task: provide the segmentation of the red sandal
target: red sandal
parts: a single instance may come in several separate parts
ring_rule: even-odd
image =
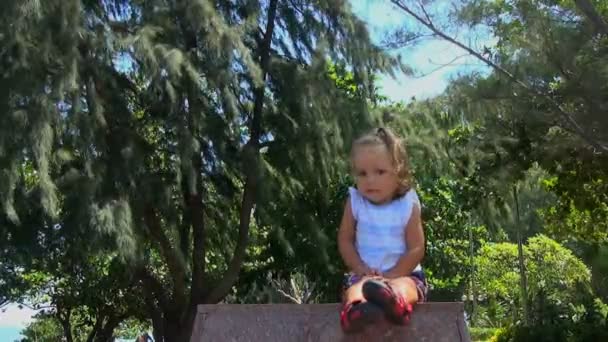
[[[340,321],[342,329],[345,333],[353,333],[361,331],[367,325],[380,321],[384,316],[384,312],[377,306],[371,303],[356,301],[358,302],[346,303],[340,313]]]
[[[408,323],[410,319],[410,315],[412,311],[412,305],[406,301],[404,297],[396,293],[388,283],[388,282],[376,279],[369,279],[363,284],[362,288],[363,296],[370,302],[375,304],[383,310],[387,318],[392,322],[399,325],[404,325]]]

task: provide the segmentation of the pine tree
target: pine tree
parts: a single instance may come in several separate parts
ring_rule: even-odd
[[[321,187],[345,166],[340,160],[350,138],[370,123],[366,108],[372,88],[370,74],[393,71],[399,64],[371,44],[365,26],[351,12],[347,1],[257,0],[180,0],[24,1],[6,1],[0,14],[0,144],[2,223],[0,229],[9,246],[18,232],[65,241],[62,250],[80,251],[65,258],[86,256],[79,245],[105,252],[118,251],[144,295],[147,316],[153,320],[155,341],[181,341],[189,338],[197,303],[217,303],[228,294],[240,273],[252,225],[271,224],[273,203],[293,200],[303,187]],[[328,75],[329,61],[352,72],[356,96],[347,96]],[[29,248],[45,249],[34,239]]]

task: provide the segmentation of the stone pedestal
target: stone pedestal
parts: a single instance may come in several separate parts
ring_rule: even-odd
[[[449,342],[470,341],[468,329],[464,321],[464,308],[462,303],[425,303],[416,305],[410,322],[406,327],[400,327],[384,322],[368,327],[365,332],[354,335],[343,335],[339,322],[339,304],[320,304],[298,305],[294,304],[238,305],[199,305],[191,342],[216,341],[247,342],[254,341],[273,342],[308,341],[312,342],[361,341],[416,341]]]

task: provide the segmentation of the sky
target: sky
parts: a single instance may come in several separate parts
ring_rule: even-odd
[[[32,315],[36,312],[28,308],[19,309],[17,305],[13,304],[10,304],[0,310],[0,342],[12,342],[20,337],[20,332],[31,320]]]
[[[403,101],[408,102],[413,97],[420,99],[432,97],[441,93],[448,84],[451,78],[461,73],[475,71],[487,71],[487,68],[471,57],[459,58],[454,62],[450,63],[459,56],[464,55],[463,51],[447,42],[439,40],[428,40],[414,46],[392,51],[391,53],[400,54],[404,62],[416,72],[414,76],[399,74],[394,79],[389,76],[381,75],[378,84],[381,89],[381,93],[393,101]],[[415,23],[387,0],[350,0],[354,12],[366,22],[372,38],[376,43],[380,43],[389,31],[405,25],[411,26]],[[31,316],[36,312],[27,308],[20,309],[15,305],[10,305],[0,310],[0,342],[12,342],[19,338],[19,333],[31,320]],[[482,39],[481,44],[492,45],[492,39]],[[443,67],[439,67],[447,62],[451,65]]]
[[[413,97],[420,99],[432,97],[440,94],[449,83],[450,79],[460,74],[474,71],[487,72],[488,68],[473,57],[467,55],[465,51],[450,43],[439,39],[426,39],[413,46],[391,51],[391,53],[401,55],[403,62],[415,71],[413,77],[401,74],[394,78],[385,75],[380,78],[379,85],[381,89],[381,93],[393,101],[403,101],[408,102]],[[389,0],[351,0],[351,5],[355,13],[367,23],[372,39],[377,43],[381,43],[388,32],[406,26],[412,28],[420,28],[421,26],[399,8],[391,4]],[[469,43],[477,47],[485,45],[493,45],[493,40],[486,34],[472,33],[461,28],[459,40]],[[429,8],[431,16],[437,12],[444,14],[446,9]],[[446,18],[438,16],[433,18],[437,23]],[[441,5],[449,6],[450,2],[444,0]],[[426,29],[423,33],[430,33]]]

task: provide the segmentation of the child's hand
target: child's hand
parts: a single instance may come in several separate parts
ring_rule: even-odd
[[[359,276],[363,276],[370,275],[372,271],[372,269],[366,265],[362,265],[352,271]]]
[[[371,268],[366,265],[363,265],[356,270],[354,270],[355,273],[361,276],[382,276],[382,272],[379,271],[379,270]]]
[[[375,269],[371,269],[371,275],[375,276],[379,276],[382,277],[383,275],[383,273],[379,270]]]

